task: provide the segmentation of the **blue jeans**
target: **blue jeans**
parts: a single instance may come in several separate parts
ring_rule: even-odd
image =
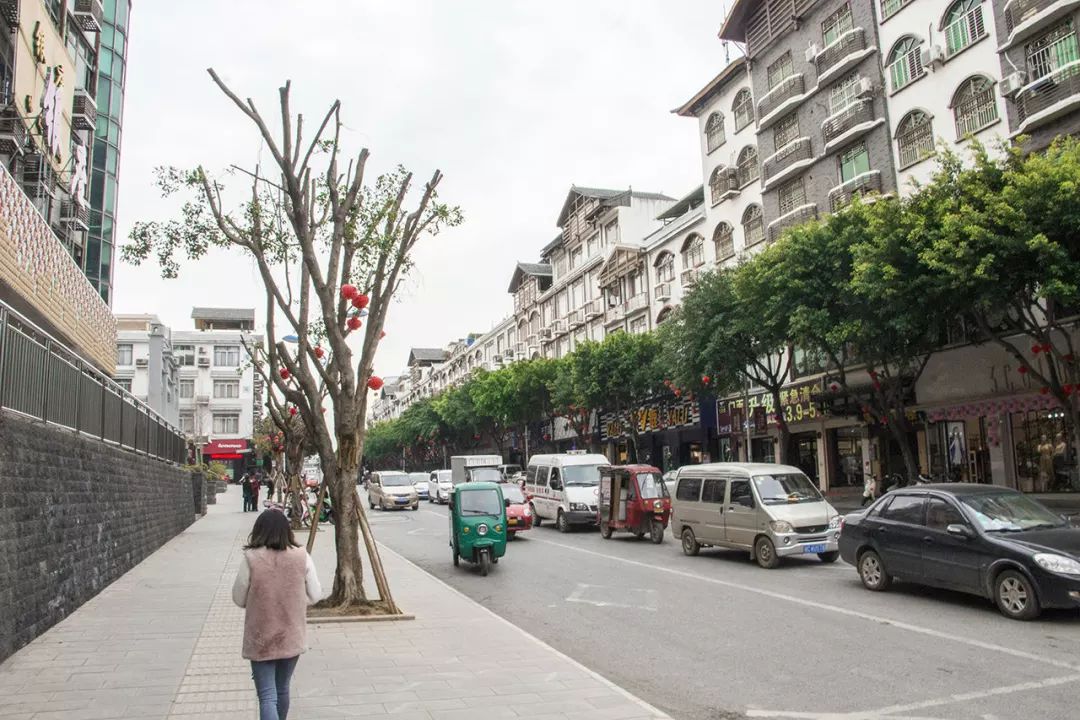
[[[289,708],[289,688],[291,677],[298,661],[298,655],[291,658],[266,661],[251,661],[252,673],[259,702],[259,720],[286,720]]]

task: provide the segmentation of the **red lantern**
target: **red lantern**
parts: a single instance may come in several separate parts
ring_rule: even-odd
[[[291,407],[290,406],[289,411],[290,416],[294,416],[296,415],[298,411],[296,407]]]
[[[376,376],[372,376],[367,382],[367,387],[372,390],[376,391],[383,387],[384,382],[381,378]]]
[[[675,397],[679,397],[681,396],[681,392],[679,389],[675,389],[674,391],[674,395]]]
[[[320,359],[324,356],[325,352],[320,346],[316,346],[313,350],[315,356]]]
[[[1049,392],[1049,388],[1045,386],[1040,388],[1040,393],[1043,395],[1047,395]]]
[[[347,325],[350,330],[358,330],[362,325],[361,319],[357,316],[351,316],[347,321]]]
[[[1046,343],[1044,344],[1043,344],[1041,349],[1045,353],[1049,353],[1052,351],[1053,347],[1051,343]]]
[[[327,410],[326,408],[321,408],[321,413],[323,413],[325,414]]]
[[[829,385],[831,392],[835,392],[839,391],[840,387],[838,383],[834,382]]]
[[[551,435],[549,434],[545,433],[543,437],[544,441],[546,441],[546,442],[551,440]]]
[[[1042,350],[1042,346],[1039,344],[1034,344],[1031,348],[1032,353],[1036,355]]]
[[[482,437],[478,434],[476,434],[472,437],[475,441],[479,441],[481,438]]]
[[[350,284],[345,284],[341,286],[340,291],[341,297],[348,300],[353,299],[357,295],[358,291],[356,287]]]
[[[1062,388],[1064,395],[1068,396],[1072,393],[1073,389],[1073,384],[1063,384]]]
[[[875,369],[871,369],[867,371],[870,377],[875,379],[879,376]]]
[[[380,331],[380,339],[384,338],[386,335],[386,334],[385,330],[381,330],[383,331]]]
[[[369,305],[370,299],[368,295],[362,293],[358,293],[353,299],[353,305],[360,309],[364,309]]]
[[[1021,366],[1016,370],[1021,374],[1025,374],[1029,371],[1028,370],[1026,366]]]
[[[702,381],[703,385],[708,385],[710,381],[710,376],[706,375],[702,377]]]
[[[279,376],[284,380],[288,380],[290,377],[290,371],[286,368],[281,368],[279,371]]]

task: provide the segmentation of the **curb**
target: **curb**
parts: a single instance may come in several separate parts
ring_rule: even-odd
[[[532,642],[570,664],[576,668],[583,671],[606,687],[634,703],[653,716],[653,720],[674,720],[671,716],[653,706],[591,669],[558,650],[537,637],[469,597],[443,580],[425,570],[415,563],[381,542],[376,541],[381,551],[385,551],[395,556],[415,569],[490,616],[513,629]]]
[[[306,621],[308,625],[354,623],[365,623],[388,622],[415,620],[415,615],[406,613],[402,613],[395,615],[356,616],[334,617],[308,617]]]

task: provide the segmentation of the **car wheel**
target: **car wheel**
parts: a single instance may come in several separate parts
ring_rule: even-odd
[[[821,562],[827,564],[835,563],[839,559],[840,555],[839,551],[828,551],[830,552],[819,553],[818,556]]]
[[[657,521],[653,521],[650,530],[650,539],[655,544],[660,544],[663,542],[664,534],[664,525]]]
[[[459,567],[459,555],[456,543],[452,543],[451,546],[453,563],[455,567]]]
[[[556,529],[562,533],[566,533],[570,530],[569,525],[565,515],[561,509],[558,512],[556,522]]]
[[[480,569],[480,574],[485,577],[489,574],[491,562],[491,558],[489,552],[486,550],[481,550],[479,559]]]
[[[692,529],[690,528],[685,528],[682,533],[681,537],[682,541],[682,548],[685,555],[690,556],[697,556],[700,550],[700,545],[697,541]]]
[[[858,562],[858,572],[864,587],[872,591],[884,591],[891,585],[891,579],[879,555],[874,550],[867,550],[860,558]]]
[[[516,532],[512,531],[511,531],[509,532],[508,533],[508,541],[512,541],[516,539]]]
[[[374,510],[375,506],[373,502],[369,499],[369,509]]]
[[[419,503],[417,500],[417,503],[416,503],[411,506],[411,510],[413,511],[417,511],[419,507]]]
[[[779,558],[776,553],[775,547],[771,539],[765,536],[760,536],[754,544],[754,555],[760,567],[767,569],[775,569],[779,564]]]
[[[542,518],[538,515],[534,505],[530,502],[530,509],[532,513],[533,517],[533,527],[540,527],[542,524]]]
[[[602,538],[606,539],[610,539],[613,533],[612,529],[609,523],[605,522],[600,522],[600,531]]]
[[[1038,599],[1032,584],[1026,576],[1016,570],[1005,570],[996,577],[994,585],[994,596],[996,604],[1001,613],[1010,619],[1023,620],[1030,620],[1036,618],[1041,612]]]

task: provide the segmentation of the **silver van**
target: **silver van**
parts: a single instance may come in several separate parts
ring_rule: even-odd
[[[672,494],[672,531],[681,537],[683,553],[696,556],[701,547],[715,546],[748,550],[762,568],[776,568],[781,557],[813,554],[826,563],[835,562],[839,556],[840,516],[801,470],[790,466],[761,463],[713,463],[679,468]]]

